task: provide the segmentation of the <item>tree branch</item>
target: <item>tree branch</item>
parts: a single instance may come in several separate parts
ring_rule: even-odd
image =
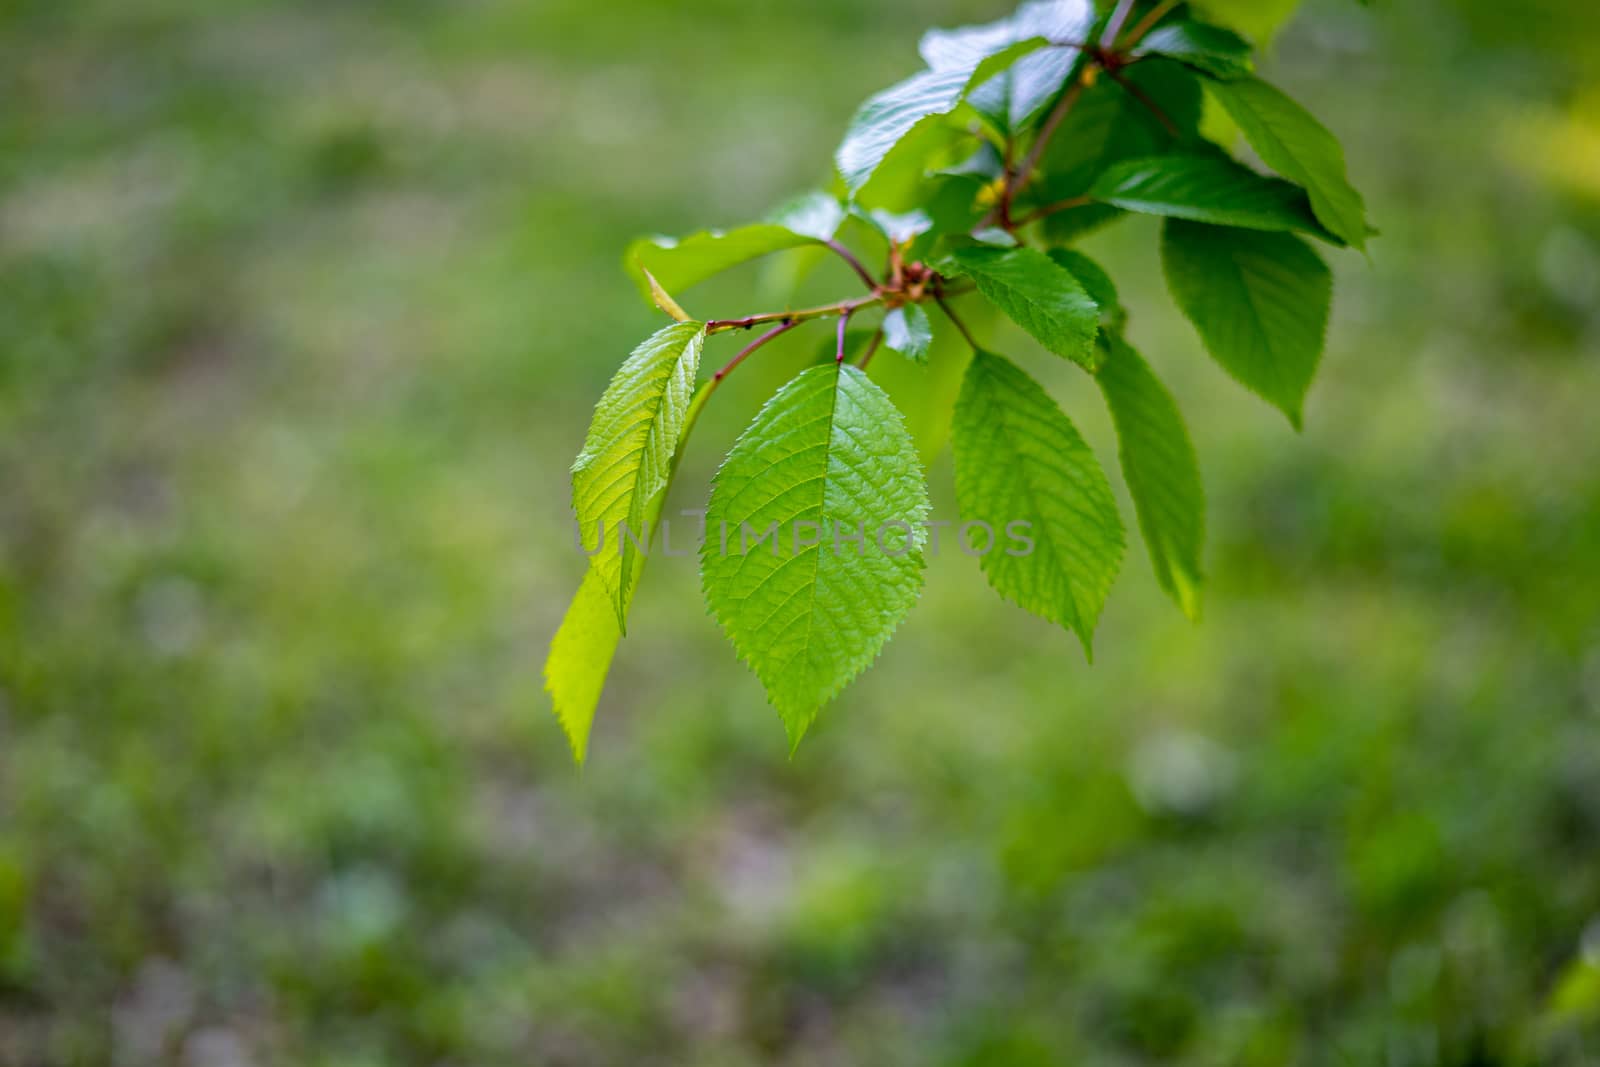
[[[711,383],[719,383],[747,358],[762,347],[800,324],[797,320],[789,319],[763,334],[744,348],[725,366],[713,375]]]
[[[708,335],[739,329],[747,329],[760,324],[790,320],[798,322],[853,313],[862,309],[882,302],[883,296],[875,295],[807,309],[759,314],[736,319],[707,321],[706,328]]]
[[[880,327],[874,334],[863,356],[858,365],[861,370],[866,370],[873,357],[878,350],[884,338],[884,332]]]
[[[879,284],[855,255],[839,241],[830,238],[825,243],[829,248],[845,260],[871,291],[877,292]]]
[[[1163,0],[1142,19],[1128,34],[1121,44],[1121,49],[1125,51],[1133,47],[1170,12],[1177,7],[1181,0]]]
[[[948,303],[942,293],[936,293],[934,298],[939,307],[955,326],[974,351],[980,351],[981,347],[965,325],[955,313]]]
[[[1134,7],[1134,0],[1119,0],[1118,5],[1107,25],[1100,42],[1101,47],[1108,50],[1112,49]]]

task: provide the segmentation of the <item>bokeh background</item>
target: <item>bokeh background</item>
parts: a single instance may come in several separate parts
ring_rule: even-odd
[[[596,397],[629,348],[658,324],[619,266],[630,237],[740,222],[817,183],[857,101],[912,70],[922,28],[998,17],[1006,0],[302,0],[10,0],[0,5],[0,1064],[247,1065],[1580,1065],[1600,1063],[1600,16],[1591,0],[1313,1],[1277,43],[1265,68],[1339,132],[1382,235],[1368,257],[1340,256],[1332,341],[1300,437],[1212,366],[1163,293],[1152,226],[1135,219],[1089,245],[1118,272],[1137,343],[1179,394],[1197,442],[1211,501],[1207,618],[1193,627],[1162,598],[1136,546],[1101,625],[1092,669],[1069,636],[998,601],[962,555],[935,560],[924,600],[875,668],[826,711],[792,762],[778,720],[705,613],[690,561],[652,564],[603,702],[588,769],[575,771],[541,689],[542,656],[584,565],[571,546],[566,475]],[[811,338],[755,360],[719,394],[687,457],[673,506],[701,505],[709,471],[761,401],[811,355]],[[1081,374],[1004,334],[1001,345],[1047,381],[1112,466],[1110,424]],[[682,297],[706,317],[762,310],[770,277],[757,270]],[[932,467],[936,501],[950,510],[948,456]]]

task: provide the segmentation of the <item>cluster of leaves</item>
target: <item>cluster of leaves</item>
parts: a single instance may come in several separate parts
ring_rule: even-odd
[[[984,553],[985,577],[1002,596],[1078,634],[1086,649],[1124,553],[1125,533],[1108,477],[1070,419],[1029,374],[975,340],[956,310],[965,299],[985,301],[1055,355],[1079,365],[1100,386],[1119,436],[1122,468],[1157,580],[1189,617],[1199,613],[1205,504],[1194,451],[1175,401],[1126,337],[1127,315],[1108,274],[1071,245],[1084,235],[1131,212],[1163,217],[1162,255],[1170,291],[1214,359],[1234,378],[1282,411],[1296,427],[1324,345],[1332,276],[1307,239],[1360,249],[1371,232],[1336,139],[1297,103],[1253,74],[1253,46],[1285,5],[1131,1],[1100,11],[1087,0],[1034,0],[996,23],[927,33],[919,48],[928,68],[865,103],[838,150],[836,188],[802,197],[755,226],[637,243],[628,254],[644,294],[676,321],[636,348],[606,391],[573,471],[574,512],[593,552],[588,573],[553,643],[545,678],[578,760],[676,464],[701,408],[727,374],[769,341],[812,320],[834,320],[838,344],[769,400],[733,448],[712,485],[702,557],[703,590],[713,615],[762,682],[796,744],[821,707],[872,662],[919,595],[929,502],[917,449],[900,412],[867,370],[880,347],[925,364],[934,334],[931,304],[965,337],[971,354],[950,426],[961,520],[996,530],[1025,522],[1033,551]],[[704,321],[692,318],[670,295],[759,256],[801,247],[840,254],[866,285],[866,295],[818,307]],[[710,336],[767,328],[697,390],[700,361]],[[858,364],[846,326],[878,317]],[[1226,148],[1241,135],[1271,175],[1236,160]],[[863,266],[868,247],[884,253],[881,277]]]

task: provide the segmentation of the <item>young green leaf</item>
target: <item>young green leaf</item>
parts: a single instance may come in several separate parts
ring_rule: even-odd
[[[959,104],[971,73],[970,68],[923,71],[869,99],[856,114],[836,154],[836,163],[850,193],[858,193],[896,145],[924,120],[950,112]]]
[[[642,543],[648,536],[652,510],[666,492],[691,399],[705,337],[704,325],[693,321],[665,327],[637,348],[617,372],[596,409],[586,441],[572,468],[574,510],[587,549],[595,549],[603,536],[609,543],[596,552],[590,563],[611,598],[619,628],[626,631],[626,617],[640,546],[620,528],[624,525]]]
[[[957,499],[964,522],[987,523],[998,536],[980,563],[991,585],[1002,595],[1030,611],[1076,632],[1091,656],[1094,627],[1121,563],[1124,533],[1112,492],[1098,461],[1065,414],[1036,382],[1005,358],[981,351],[973,358],[957,403],[953,428]],[[1018,523],[1026,523],[1033,550],[1024,553],[1003,538]]]
[[[1353,247],[1363,250],[1369,230],[1362,197],[1348,182],[1343,150],[1331,132],[1288,96],[1258,78],[1246,77],[1228,81],[1207,81],[1207,91],[1223,106],[1266,165],[1307,190],[1314,213],[1326,228]]]
[[[655,288],[677,293],[745,262],[780,251],[819,244],[833,237],[845,217],[844,209],[834,198],[822,193],[811,193],[789,202],[771,215],[770,220],[726,231],[706,230],[679,240],[667,237],[653,237],[635,241],[628,249],[625,262],[645,296],[655,302]]]
[[[1322,352],[1331,299],[1332,278],[1328,268],[1310,247],[1293,235],[1218,227],[1172,219],[1165,226],[1162,244],[1164,271],[1177,304],[1195,326],[1211,355],[1237,380],[1282,410],[1299,429],[1303,402]]]
[[[942,269],[947,275],[971,277],[981,294],[1052,352],[1093,369],[1097,361],[1094,343],[1099,321],[1099,308],[1076,278],[1043,253],[1029,248],[998,248],[974,244],[954,249]]]
[[[1097,200],[1129,211],[1260,230],[1307,232],[1335,244],[1344,244],[1318,223],[1304,190],[1280,179],[1263,176],[1221,155],[1208,153],[1156,156],[1123,161],[1108,167],[1088,193]]]
[[[928,497],[916,451],[903,420],[883,391],[853,366],[832,362],[803,371],[763,406],[716,476],[707,515],[707,538],[702,554],[703,586],[708,605],[743,659],[752,667],[784,721],[792,745],[797,744],[820,708],[872,661],[915,602],[921,586]]]
[[[1250,43],[1227,29],[1195,21],[1183,20],[1162,25],[1148,34],[1132,52],[1137,56],[1159,56],[1175,60],[1218,78],[1231,78],[1249,75],[1253,69]]]
[[[555,714],[567,737],[577,763],[584,763],[593,717],[616,649],[622,634],[611,595],[596,569],[591,566],[573,599],[554,638],[544,668],[546,688],[553,700]]]
[[[1121,463],[1157,581],[1191,620],[1198,620],[1202,579],[1201,559],[1204,536],[1204,499],[1196,455],[1175,402],[1141,356],[1118,335],[1108,335],[1109,356],[1096,377],[1111,412],[1119,440]]]
[[[919,304],[910,304],[890,310],[885,316],[883,322],[884,342],[891,350],[898,352],[919,363],[925,363],[933,337],[932,324],[926,311]]]
[[[648,270],[643,271],[649,289],[652,301],[658,309],[665,313],[679,323],[691,321],[692,317],[685,311]]]

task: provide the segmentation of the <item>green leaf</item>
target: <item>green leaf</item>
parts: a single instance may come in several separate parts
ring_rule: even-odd
[[[1088,194],[1101,201],[1129,211],[1260,230],[1307,232],[1336,244],[1344,243],[1324,229],[1313,214],[1304,190],[1286,181],[1263,176],[1221,155],[1208,153],[1158,156],[1123,161],[1107,168]]]
[[[890,310],[883,320],[884,342],[891,349],[917,362],[926,362],[928,351],[933,339],[933,328],[926,311],[919,304],[910,304]]]
[[[1100,307],[1103,314],[1113,309],[1120,309],[1120,298],[1113,280],[1105,269],[1085,254],[1070,248],[1055,248],[1048,252],[1049,257],[1059,266],[1071,273]]]
[[[1294,236],[1168,220],[1164,231],[1162,249],[1165,274],[1177,303],[1196,328],[1209,352],[1234,378],[1282,410],[1296,428],[1300,427],[1303,402],[1323,350],[1333,282],[1327,267],[1310,247]]]
[[[1313,211],[1325,227],[1353,247],[1363,250],[1369,230],[1362,197],[1348,182],[1343,151],[1336,138],[1308,112],[1284,94],[1258,78],[1248,77],[1230,81],[1207,81],[1207,89],[1232,118],[1265,164],[1307,190]]]
[[[648,537],[653,513],[667,490],[692,396],[705,334],[702,323],[690,322],[667,326],[638,347],[616,373],[596,409],[586,441],[572,468],[574,510],[587,550],[597,548],[597,530],[603,530],[607,545],[594,554],[590,564],[611,598],[619,628],[625,633],[627,607],[631,594],[639,548],[618,530],[622,523],[642,541]]]
[[[998,248],[974,245],[954,249],[942,269],[946,274],[971,277],[981,294],[1052,352],[1092,369],[1097,363],[1094,345],[1100,310],[1078,280],[1043,253],[1029,248]]]
[[[1292,14],[1299,4],[1299,0],[1191,0],[1191,6],[1208,21],[1237,31],[1252,39],[1260,46],[1268,44],[1275,33]]]
[[[766,221],[818,242],[825,242],[836,235],[847,214],[846,208],[832,195],[817,190],[791,199],[770,213]]]
[[[1111,412],[1119,440],[1121,462],[1157,581],[1191,620],[1198,620],[1202,580],[1201,559],[1204,536],[1204,498],[1196,455],[1181,416],[1171,396],[1139,354],[1118,335],[1110,335],[1107,342],[1111,352],[1096,377]]]
[[[792,201],[777,211],[770,220],[726,231],[714,230],[702,231],[679,240],[660,236],[637,240],[629,247],[624,262],[644,295],[654,303],[654,291],[649,281],[652,275],[661,289],[676,293],[745,262],[777,252],[821,243],[834,236],[845,216],[843,207],[827,194],[813,193]]]
[[[615,651],[622,635],[611,595],[596,569],[591,566],[574,597],[554,638],[544,668],[546,689],[553,698],[554,712],[567,737],[577,763],[584,763],[593,718]]]
[[[1022,130],[1056,98],[1071,77],[1082,57],[1077,49],[1044,46],[1048,43],[1084,42],[1095,18],[1090,0],[1036,0],[1022,5],[1014,14],[996,22],[950,30],[931,30],[923,38],[918,48],[931,69],[970,71],[968,102],[1001,134]]]
[[[1227,29],[1193,21],[1183,20],[1165,24],[1150,32],[1132,52],[1137,56],[1160,56],[1180,62],[1218,78],[1230,78],[1248,76],[1253,70],[1250,43]]]
[[[1002,595],[1030,611],[1076,632],[1091,657],[1094,628],[1119,568],[1124,548],[1123,529],[1112,492],[1098,461],[1065,414],[1037,383],[1005,358],[981,351],[973,359],[957,402],[953,430],[957,497],[963,521],[987,523],[996,532],[996,544],[980,561],[990,584]],[[1033,551],[1022,554],[1008,538],[1008,526],[1028,522]]]
[[[1085,195],[1105,168],[1120,160],[1154,155],[1169,150],[1177,141],[1161,122],[1124,88],[1106,77],[1084,92],[1048,146],[1039,175],[1029,186],[1022,210]],[[1151,98],[1176,125],[1184,138],[1197,138],[1202,96],[1196,75],[1181,65],[1163,62],[1143,62],[1124,70],[1123,78]],[[1121,215],[1120,211],[1107,205],[1095,203],[1052,214],[1042,225],[1050,240],[1065,243]]]
[[[1082,253],[1070,248],[1051,249],[1048,254],[1051,259],[1074,276],[1089,294],[1099,307],[1102,330],[1120,331],[1126,321],[1127,313],[1120,303],[1120,298],[1114,282],[1106,271],[1097,263]]]
[[[882,389],[853,366],[831,363],[803,371],[765,405],[733,448],[715,480],[708,511],[701,575],[708,605],[741,656],[757,674],[785,724],[792,745],[797,744],[820,708],[873,660],[914,603],[921,588],[928,497],[916,451],[902,419]],[[861,550],[844,537],[860,528],[865,530]],[[777,541],[757,539],[774,524]]]
[[[859,192],[891,151],[923,120],[950,112],[959,104],[971,73],[970,68],[923,71],[869,99],[856,114],[836,154],[837,165],[851,195]]]

